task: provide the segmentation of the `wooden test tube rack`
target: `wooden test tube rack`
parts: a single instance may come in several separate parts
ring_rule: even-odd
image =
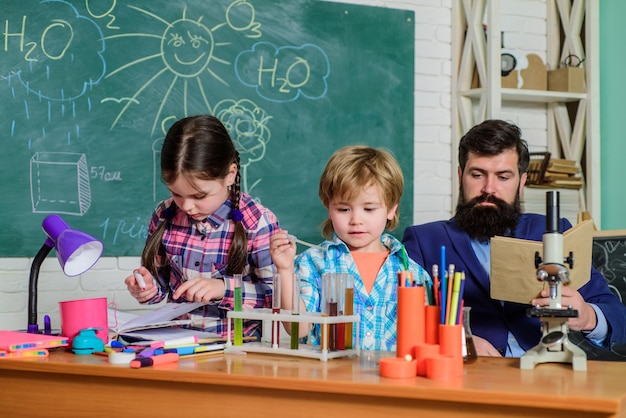
[[[225,349],[225,353],[234,353],[251,352],[277,354],[312,358],[316,358],[326,362],[328,359],[353,356],[358,356],[360,352],[359,347],[359,315],[324,316],[320,313],[308,312],[301,312],[296,315],[292,314],[290,310],[283,310],[279,313],[272,313],[271,309],[266,308],[247,310],[238,312],[230,311],[226,314],[229,319],[227,331],[228,336]],[[292,349],[288,347],[272,347],[271,343],[259,342],[250,342],[235,346],[232,342],[231,338],[232,332],[232,323],[235,318],[248,319],[266,321],[293,322],[312,324],[328,324],[351,323],[356,324],[356,337],[353,344],[354,348],[334,351],[323,350],[318,346],[303,344],[299,344],[298,349]]]

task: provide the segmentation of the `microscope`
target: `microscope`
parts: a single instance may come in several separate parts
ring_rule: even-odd
[[[549,362],[570,363],[575,371],[586,371],[586,354],[582,349],[571,342],[568,335],[569,329],[567,323],[568,319],[578,317],[578,311],[569,306],[564,308],[561,303],[561,286],[570,284],[569,271],[564,263],[568,263],[570,270],[574,268],[572,251],[567,257],[563,257],[563,236],[559,229],[560,214],[559,213],[559,191],[547,191],[546,196],[546,230],[543,236],[543,258],[539,256],[538,251],[535,255],[535,266],[537,270],[537,280],[544,282],[549,288],[549,307],[536,306],[528,309],[527,316],[541,318],[542,338],[536,346],[526,352],[520,359],[520,369],[533,369],[536,364]]]

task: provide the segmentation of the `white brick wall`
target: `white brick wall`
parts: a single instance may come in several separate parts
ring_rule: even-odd
[[[459,0],[344,0],[344,3],[396,8],[415,11],[415,104],[414,223],[420,223],[451,217],[452,200],[451,121],[451,2]],[[140,264],[138,256],[101,259],[92,270],[75,279],[64,276],[55,258],[48,256],[42,267],[39,279],[39,295],[38,308],[40,326],[44,314],[51,315],[53,327],[60,327],[58,301],[96,297],[106,297],[119,308],[125,310],[145,310],[125,291],[124,278]],[[545,59],[546,35],[545,22],[546,0],[501,0],[501,8],[505,47],[525,53],[533,52]],[[31,258],[0,258],[0,329],[24,329],[27,323],[27,289]],[[545,150],[546,119],[544,106],[522,105],[524,113],[504,106],[502,117],[519,124],[534,150]]]

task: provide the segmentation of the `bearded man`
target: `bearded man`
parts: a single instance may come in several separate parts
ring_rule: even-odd
[[[522,213],[520,195],[526,181],[529,162],[528,146],[517,126],[501,120],[487,120],[473,127],[460,139],[458,156],[459,199],[454,217],[447,221],[440,221],[408,227],[404,233],[403,242],[410,257],[428,270],[441,262],[441,246],[446,246],[446,262],[455,265],[455,271],[465,271],[464,304],[471,307],[470,324],[478,355],[519,357],[539,343],[542,336],[540,318],[526,316],[529,305],[549,307],[549,296],[547,288],[528,305],[491,299],[490,294],[490,238],[497,235],[541,242],[547,225],[545,215]],[[578,311],[578,317],[567,320],[570,330],[579,331],[592,346],[607,349],[626,344],[626,308],[610,290],[602,274],[592,268],[589,281],[578,290],[562,285],[562,306],[569,306]],[[572,227],[570,222],[563,218],[560,222],[560,233]]]

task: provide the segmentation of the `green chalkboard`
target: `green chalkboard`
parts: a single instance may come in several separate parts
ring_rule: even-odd
[[[139,255],[142,249],[151,212],[160,200],[169,196],[159,177],[159,149],[164,134],[174,121],[189,114],[212,113],[228,126],[242,157],[242,188],[277,213],[282,226],[305,241],[321,241],[319,226],[327,215],[317,196],[318,180],[328,157],[335,149],[348,144],[364,144],[390,149],[401,163],[406,179],[398,235],[411,222],[413,197],[414,12],[309,0],[197,0],[11,1],[2,4],[0,43],[0,186],[4,203],[0,215],[0,256],[33,256],[45,240],[40,221],[50,213],[60,214],[72,227],[86,231],[104,242],[106,255]]]

